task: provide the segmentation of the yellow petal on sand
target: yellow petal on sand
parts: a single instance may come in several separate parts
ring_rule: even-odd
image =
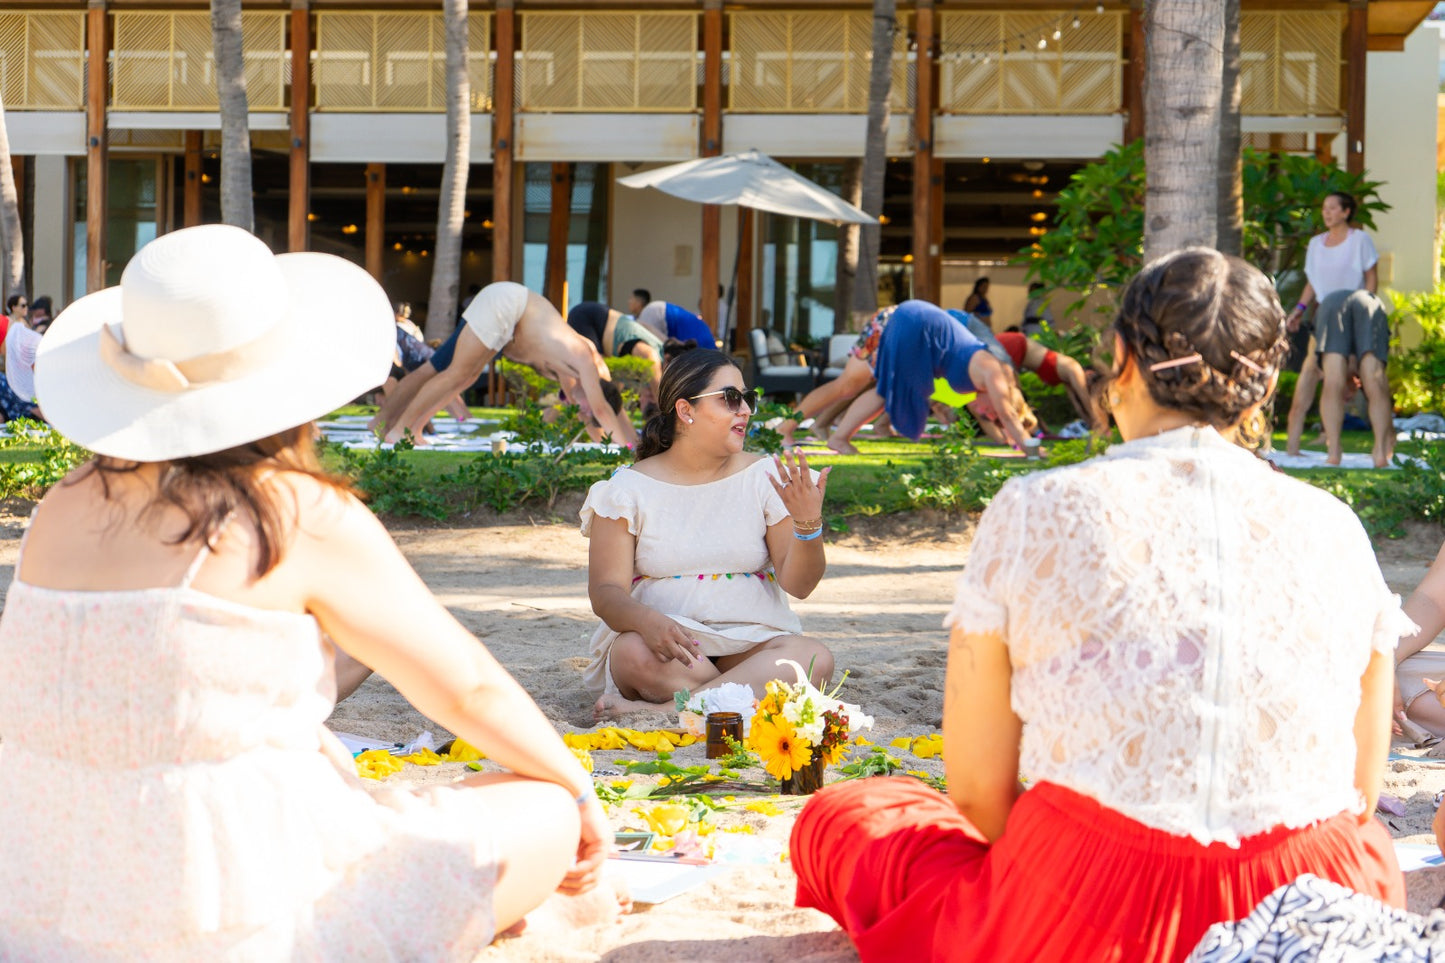
[[[590,754],[587,750],[573,747],[569,747],[572,753],[577,759],[587,773],[591,773],[595,770],[592,758]]]
[[[905,736],[894,738],[889,744],[891,748],[908,749],[912,743],[913,737]]]
[[[745,824],[736,824],[736,825],[721,827],[721,831],[727,833],[750,834],[755,834],[755,829],[751,825]]]
[[[854,745],[861,746],[872,746],[876,744],[860,734],[854,741]]]
[[[442,757],[430,749],[423,748],[399,758],[406,762],[422,766],[430,766],[437,765],[445,761]]]
[[[485,754],[461,738],[456,738],[443,758],[449,761],[468,762],[480,760],[486,758]]]
[[[772,803],[765,800],[761,800],[746,804],[743,808],[747,811],[758,813],[767,816],[776,816],[782,814],[784,810],[780,807]]]
[[[385,749],[376,749],[363,752],[354,757],[359,777],[381,780],[405,767],[404,763]]]

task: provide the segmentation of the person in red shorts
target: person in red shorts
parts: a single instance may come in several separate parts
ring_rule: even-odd
[[[1105,426],[1090,399],[1086,374],[1082,366],[1072,358],[1054,351],[1018,332],[1003,332],[993,336],[1007,352],[1016,372],[1029,371],[1035,373],[1047,386],[1063,385],[1076,412],[1091,430],[1102,431]],[[986,392],[981,391],[969,408],[976,417],[985,433],[998,440],[1002,440],[1002,432],[998,430],[992,417],[994,408]]]
[[[982,514],[948,622],[952,629],[944,695],[946,797],[913,779],[886,777],[837,783],[818,792],[799,815],[790,840],[799,905],[826,911],[849,933],[863,961],[1092,961],[1170,963],[1184,959],[1213,923],[1243,918],[1276,888],[1308,873],[1402,908],[1404,884],[1386,828],[1372,817],[1389,748],[1393,650],[1412,627],[1382,577],[1368,538],[1350,509],[1326,493],[1274,470],[1251,452],[1286,349],[1285,316],[1269,278],[1242,260],[1196,247],[1154,261],[1129,285],[1113,329],[1114,364],[1100,382],[1124,442],[1085,462],[1011,478]]]

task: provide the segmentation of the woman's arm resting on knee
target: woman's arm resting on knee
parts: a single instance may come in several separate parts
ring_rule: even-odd
[[[1373,816],[1381,785],[1383,767],[1388,755],[1391,737],[1391,715],[1394,683],[1393,660],[1389,655],[1374,650],[1361,680],[1362,694],[1354,725],[1354,733],[1356,744],[1355,786],[1365,799],[1366,808],[1359,818],[1362,823]]]
[[[999,632],[971,633],[955,628],[950,638],[944,706],[943,729],[946,750],[944,759],[949,798],[988,840],[995,841],[1002,835],[1009,813],[1021,790],[1018,780],[1019,747],[1022,725],[1010,705],[1011,668],[1007,648]]]
[[[612,630],[619,632],[636,632],[662,663],[675,659],[688,667],[698,655],[695,642],[684,628],[665,615],[635,600],[631,594],[635,565],[636,537],[630,534],[626,520],[594,516],[591,529],[589,553],[589,596],[593,610]],[[686,537],[685,533],[678,532],[678,537]]]
[[[536,704],[477,638],[467,631],[434,597],[373,515],[350,496],[302,494],[302,520],[286,564],[306,579],[306,606],[340,648],[381,674],[424,714],[485,751],[489,757],[521,775],[559,784],[577,797],[589,791],[592,783]]]

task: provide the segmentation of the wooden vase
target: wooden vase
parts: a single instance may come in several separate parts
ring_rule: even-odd
[[[780,780],[781,793],[787,795],[806,795],[811,794],[822,788],[824,780],[825,762],[821,753],[815,753],[812,760],[802,768],[794,771],[790,777]]]

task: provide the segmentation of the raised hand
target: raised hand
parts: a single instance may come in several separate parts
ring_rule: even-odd
[[[798,522],[807,522],[821,518],[828,476],[832,470],[831,466],[821,470],[815,483],[803,452],[785,452],[774,457],[777,478],[770,476],[769,480],[779,495],[792,518]]]

